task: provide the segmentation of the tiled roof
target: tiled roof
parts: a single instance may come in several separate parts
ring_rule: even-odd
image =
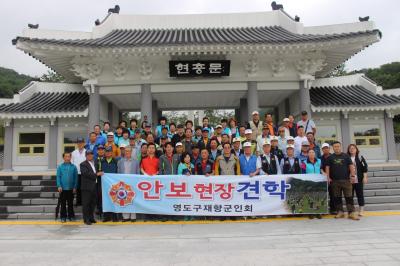
[[[310,97],[312,105],[317,107],[332,106],[354,106],[377,105],[385,105],[400,104],[400,97],[394,96],[393,95],[375,94],[363,87],[358,85],[352,85],[354,86],[312,87],[310,91]]]
[[[264,27],[226,28],[188,29],[159,29],[137,30],[114,30],[103,37],[92,39],[71,39],[65,40],[28,38],[24,37],[19,37],[16,39],[52,44],[95,47],[135,46],[183,45],[222,44],[286,44],[308,42],[327,41],[354,37],[380,34],[379,30],[337,34],[298,34],[289,31],[280,26],[266,26]]]
[[[84,111],[88,106],[89,101],[89,97],[87,93],[81,92],[38,92],[34,93],[32,97],[25,101],[20,103],[15,103],[4,105],[0,105],[0,113],[31,113],[64,112],[69,112]]]

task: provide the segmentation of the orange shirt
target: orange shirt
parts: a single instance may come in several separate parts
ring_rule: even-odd
[[[159,159],[154,156],[155,157],[153,157],[148,156],[141,160],[141,166],[146,173],[146,174],[151,175],[155,175],[158,173],[159,169]]]
[[[267,125],[269,129],[270,135],[275,136],[274,127],[272,123],[270,124],[271,123],[267,123]]]

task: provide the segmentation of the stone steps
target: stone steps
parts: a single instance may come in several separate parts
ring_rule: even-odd
[[[58,194],[56,186],[55,176],[32,176],[0,176],[0,219],[54,219],[55,215],[55,208],[58,201]],[[389,167],[371,168],[369,174],[369,183],[365,185],[365,198],[366,204],[365,209],[369,211],[394,210],[400,210],[400,166],[398,167]],[[77,218],[81,218],[81,207],[77,208],[74,208]],[[354,202],[357,203],[356,197]]]

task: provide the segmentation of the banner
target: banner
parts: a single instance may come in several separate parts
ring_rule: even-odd
[[[178,175],[160,176],[131,175],[126,174],[103,174],[102,179],[103,212],[130,213],[158,214],[167,215],[210,216],[248,216],[271,215],[304,214],[326,214],[328,210],[327,180],[325,176],[316,174],[298,175],[270,175],[250,177],[246,176],[182,176]]]

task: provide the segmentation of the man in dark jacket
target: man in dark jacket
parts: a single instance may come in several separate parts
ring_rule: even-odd
[[[85,224],[90,225],[96,222],[94,218],[94,211],[96,203],[96,188],[97,176],[95,166],[93,160],[93,150],[86,150],[86,160],[80,164],[81,174],[81,182],[82,200],[83,218]]]
[[[117,161],[113,158],[112,147],[106,147],[105,152],[105,157],[102,159],[101,164],[101,171],[97,173],[100,176],[104,175],[104,173],[118,173],[118,170]],[[103,222],[107,222],[112,220],[113,222],[117,222],[119,219],[119,215],[115,213],[107,212],[105,214],[104,212],[104,217]]]

